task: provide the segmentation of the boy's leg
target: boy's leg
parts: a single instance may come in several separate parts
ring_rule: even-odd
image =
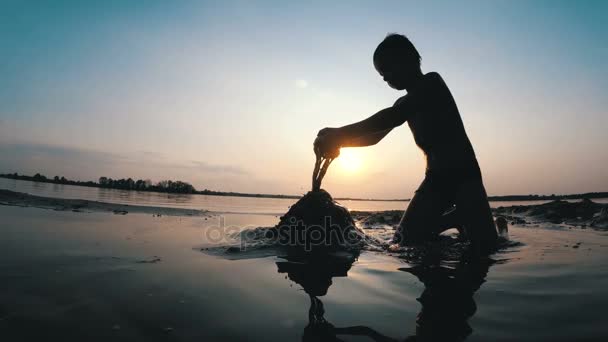
[[[486,191],[481,180],[472,180],[463,183],[458,186],[456,193],[456,205],[459,217],[464,226],[467,236],[471,241],[473,247],[476,251],[484,253],[495,251],[498,236],[487,197]]]
[[[439,229],[439,234],[449,229],[453,228],[457,229],[461,238],[465,238],[465,234],[463,226],[462,221],[459,216],[459,212],[454,205],[453,207],[449,208],[447,212],[443,213],[440,218]]]
[[[393,241],[400,244],[417,243],[431,240],[437,237],[442,231],[441,227],[442,221],[441,216],[450,205],[449,200],[439,192],[434,190],[425,180],[418,189],[408,205],[407,209],[400,222],[394,237]]]

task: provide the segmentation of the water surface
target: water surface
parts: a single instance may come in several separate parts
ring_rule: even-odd
[[[297,201],[296,199],[257,198],[245,197],[173,194],[87,187],[36,182],[0,178],[0,188],[41,196],[61,198],[84,199],[89,200],[123,204],[169,207],[195,209],[202,209],[216,212],[254,214],[281,215],[285,213],[291,205]],[[366,211],[405,210],[409,202],[405,201],[358,201],[346,200],[339,202],[351,210]],[[490,201],[491,207],[518,205],[527,205],[544,203],[549,201]],[[608,203],[608,199],[594,199],[594,201]]]
[[[0,328],[7,340],[31,341],[50,340],[75,341],[289,341],[329,339],[333,334],[345,341],[371,341],[363,335],[401,340],[417,335],[419,339],[433,340],[438,333],[474,341],[541,341],[606,340],[605,312],[608,302],[608,235],[602,232],[560,227],[511,227],[511,238],[524,244],[493,256],[499,262],[492,264],[463,263],[441,264],[417,269],[403,260],[383,253],[363,252],[353,263],[334,268],[321,265],[284,265],[290,261],[275,256],[231,260],[201,252],[199,248],[217,245],[209,239],[209,232],[217,227],[219,218],[183,217],[155,217],[143,214],[114,215],[106,213],[79,213],[15,207],[0,206],[1,227],[0,252]],[[223,217],[236,227],[274,225],[278,219],[270,215],[229,215]]]

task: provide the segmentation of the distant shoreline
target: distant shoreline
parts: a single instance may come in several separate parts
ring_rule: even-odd
[[[190,192],[164,191],[160,191],[145,189],[127,189],[112,187],[107,187],[91,181],[84,182],[80,181],[75,181],[64,179],[59,181],[42,176],[38,177],[13,174],[0,174],[0,178],[19,180],[34,182],[89,187],[106,188],[119,190],[136,191],[142,191],[162,193],[189,194],[215,196],[242,197],[261,198],[290,199],[298,199],[302,197],[301,195],[263,194],[259,194],[206,190],[198,191],[194,189]],[[512,195],[488,196],[488,201],[542,201],[589,199],[608,198],[608,192],[593,192],[589,193],[560,195],[538,195],[534,194],[526,195]],[[407,202],[411,199],[379,199],[338,197],[334,200],[347,201],[361,201],[384,202]]]
[[[115,187],[105,186],[92,181],[75,181],[56,177],[56,179],[46,177],[39,174],[32,176],[13,174],[0,174],[0,178],[34,182],[87,187],[133,191],[138,191],[162,193],[181,194],[203,195],[212,196],[242,197],[261,198],[290,199],[300,199],[302,195],[265,194],[258,194],[234,192],[215,191],[206,189],[199,191],[195,189],[189,183],[178,182],[192,188],[185,191],[173,191],[170,189],[160,189],[154,186],[146,188],[122,187]],[[392,202],[399,202],[408,201],[411,199],[369,199],[361,198],[339,197],[334,200],[365,201]],[[130,178],[124,181],[130,180],[135,184]]]
[[[209,217],[214,214],[206,210],[202,210],[183,208],[177,208],[157,206],[149,206],[113,203],[80,199],[56,198],[33,195],[4,189],[0,189],[0,205],[22,207],[28,207],[58,211],[87,212],[108,212],[120,215],[125,215],[129,213],[136,213],[151,214],[159,216],[188,216]]]

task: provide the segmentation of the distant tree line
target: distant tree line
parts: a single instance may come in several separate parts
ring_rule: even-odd
[[[37,172],[34,176],[20,175],[17,173],[13,173],[11,174],[0,174],[0,178],[4,178],[22,180],[26,180],[30,181],[60,184],[73,185],[94,187],[99,186],[95,182],[89,181],[75,181],[67,179],[63,177],[56,176],[52,178],[49,178]]]
[[[106,177],[100,177],[99,179],[98,186],[104,188],[108,188],[128,190],[147,191],[191,194],[196,193],[196,189],[190,184],[186,182],[169,180],[164,180],[154,184],[148,179],[144,180],[140,179],[134,181],[132,178],[122,179],[114,179]]]
[[[277,198],[291,198],[296,199],[301,196],[278,195],[268,194],[252,194],[233,192],[222,192],[205,189],[201,191],[197,191],[193,185],[182,181],[164,180],[154,184],[149,179],[143,180],[142,179],[134,180],[131,178],[114,179],[107,177],[100,177],[98,182],[90,181],[76,181],[57,176],[50,178],[38,173],[33,176],[23,175],[16,173],[10,174],[0,174],[0,178],[4,178],[58,184],[117,189],[126,190],[147,191],[167,193],[196,194],[220,196],[254,197]]]
[[[133,180],[132,178],[122,179],[114,179],[106,177],[100,177],[98,182],[88,181],[76,181],[57,176],[50,178],[38,173],[33,176],[21,175],[15,173],[11,174],[0,174],[0,177],[5,178],[49,183],[82,186],[106,188],[127,190],[148,191],[171,193],[175,193],[192,194],[198,192],[191,184],[180,181],[164,180],[154,184],[149,180]]]

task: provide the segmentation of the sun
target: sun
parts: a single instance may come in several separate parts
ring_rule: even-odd
[[[352,149],[346,148],[340,149],[340,154],[336,161],[342,170],[351,173],[357,172],[361,169],[362,163],[360,153]]]

